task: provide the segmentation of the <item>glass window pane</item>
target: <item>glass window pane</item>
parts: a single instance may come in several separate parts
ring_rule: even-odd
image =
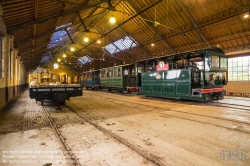
[[[237,68],[238,72],[240,72],[238,71],[242,72],[242,67],[237,67],[238,69]]]
[[[243,66],[248,66],[248,61],[243,61]]]
[[[238,59],[236,58],[232,58],[233,63],[234,62],[238,62]]]
[[[138,44],[131,36],[127,36],[114,42],[110,44],[105,46],[105,49],[112,55],[118,52],[129,49],[130,48],[132,48],[138,45]]]
[[[244,56],[242,59],[244,62],[249,60],[249,56]]]
[[[242,56],[244,57],[240,57],[230,58],[228,60],[228,79],[232,81],[249,81],[250,79],[250,56]]]
[[[242,76],[238,76],[238,80],[237,78],[238,81],[242,81]]]
[[[233,77],[232,81],[233,79],[233,81],[237,81],[237,77]]]
[[[242,80],[246,81],[250,78],[247,76],[243,76],[243,79]]]

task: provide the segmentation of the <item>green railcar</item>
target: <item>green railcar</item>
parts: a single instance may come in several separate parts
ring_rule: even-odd
[[[151,71],[142,72],[141,77],[140,87],[141,91],[137,93],[147,96],[158,97],[171,98],[192,100],[203,101],[207,101],[223,99],[226,91],[222,87],[227,84],[227,57],[221,49],[217,48],[209,48],[205,49],[182,53],[177,54],[166,57],[160,57],[157,59],[151,59],[152,63],[148,60],[147,63],[151,64]]]
[[[137,91],[136,85],[135,70],[135,65],[133,64],[129,65],[125,65],[117,66],[106,68],[100,70],[100,84],[103,89],[107,89],[109,91],[115,90],[121,92],[122,92],[126,91],[130,93],[134,91]]]

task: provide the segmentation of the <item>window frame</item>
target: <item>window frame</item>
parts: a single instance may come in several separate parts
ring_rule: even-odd
[[[236,82],[243,81],[250,81],[250,54],[246,55],[240,56],[236,56],[228,57],[228,81],[238,81]]]

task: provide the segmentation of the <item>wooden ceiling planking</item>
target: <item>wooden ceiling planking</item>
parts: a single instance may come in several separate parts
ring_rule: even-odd
[[[2,2],[3,12],[3,19],[9,32],[14,34],[15,47],[19,49],[20,55],[25,57],[30,63],[29,55],[33,54],[39,62],[32,62],[33,66],[39,64],[42,57],[51,51],[55,57],[60,56],[63,50],[68,54],[76,57],[80,57],[87,54],[96,60],[104,54],[103,46],[130,35],[139,45],[136,47],[116,54],[117,58],[105,54],[111,62],[101,66],[108,66],[115,62],[118,64],[123,63],[121,59],[125,59],[126,63],[131,62],[135,59],[138,60],[153,57],[151,55],[170,54],[176,51],[186,51],[206,47],[209,43],[213,46],[218,46],[226,50],[233,50],[242,49],[249,44],[250,19],[243,19],[243,15],[247,13],[250,9],[250,0],[244,0],[239,1],[231,0],[179,0],[181,1],[171,0],[156,1],[144,0],[140,1],[134,0],[128,0],[124,1],[116,0],[110,1],[115,8],[109,11],[109,6],[106,0],[81,0],[55,1],[50,0],[46,1],[38,0],[36,2],[32,0],[22,1],[17,1],[11,0]],[[51,48],[47,48],[51,38],[57,27],[71,22],[72,24],[68,29],[69,36],[63,37],[60,44]],[[108,20],[111,15],[115,16],[117,20],[116,24],[110,24]],[[68,50],[71,45],[76,46],[77,51],[73,53]],[[101,67],[99,60],[93,62],[92,67]],[[86,36],[90,37],[90,43],[84,43],[82,38]],[[99,46],[96,42],[101,36],[103,41]],[[72,58],[70,66],[75,67],[75,62]],[[79,20],[77,13],[79,13],[83,23]],[[161,2],[155,6],[150,5],[156,2]],[[156,43],[154,47],[150,46],[152,42]],[[70,36],[75,43],[73,45]],[[88,28],[92,33],[86,31]],[[31,66],[26,66],[28,70]],[[95,6],[92,4],[100,4]],[[149,8],[142,12],[145,8]],[[97,14],[94,18],[92,16]],[[30,48],[32,50],[26,51]],[[22,13],[22,15],[17,14]]]

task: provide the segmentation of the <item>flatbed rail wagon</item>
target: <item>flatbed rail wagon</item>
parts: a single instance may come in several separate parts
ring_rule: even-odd
[[[42,87],[32,86],[30,86],[29,91],[29,96],[31,99],[35,99],[37,101],[41,101],[41,103],[43,106],[44,100],[50,100],[58,102],[61,104],[64,104],[67,99],[68,101],[71,97],[82,96],[82,86],[81,86],[77,84],[71,84],[67,85],[62,85],[58,86],[50,85]]]

